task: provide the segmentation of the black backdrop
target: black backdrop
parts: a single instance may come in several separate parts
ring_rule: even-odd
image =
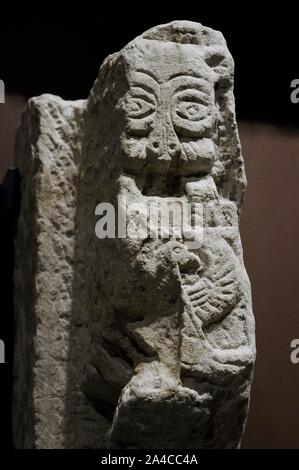
[[[173,2],[144,1],[119,3],[111,2],[93,2],[88,6],[84,3],[70,5],[68,14],[62,13],[62,4],[58,9],[43,2],[29,13],[26,1],[23,13],[15,3],[8,13],[1,18],[0,39],[1,50],[0,73],[8,92],[21,93],[27,97],[47,92],[59,95],[66,99],[86,98],[102,61],[109,54],[118,50],[137,35],[154,25],[178,19],[186,19],[199,22],[223,32],[236,63],[236,85],[235,90],[238,119],[256,119],[282,123],[299,124],[298,112],[290,101],[290,81],[299,75],[297,58],[299,51],[298,31],[299,27],[294,2],[281,4],[254,2],[229,2],[201,1],[185,1],[178,5]]]

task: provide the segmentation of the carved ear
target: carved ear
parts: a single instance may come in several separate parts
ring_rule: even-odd
[[[205,56],[205,61],[209,67],[214,68],[221,64],[225,59],[226,58],[225,54],[221,51],[213,49],[207,52]]]
[[[234,63],[232,58],[227,48],[214,46],[209,46],[205,48],[203,57],[206,64],[211,68],[214,73],[215,99],[221,101],[224,94],[225,94],[229,91],[233,84],[233,77]]]
[[[216,81],[221,88],[225,88],[230,86],[231,81],[229,79],[232,75],[234,66],[233,61],[230,55],[227,50],[220,47],[207,47],[204,56],[205,63],[213,70],[216,75]]]
[[[218,107],[219,129],[222,129],[219,135],[218,145],[219,147],[220,161],[223,167],[222,179],[228,183],[222,187],[222,195],[236,202],[238,208],[242,203],[246,184],[246,180],[237,127],[235,125],[235,112],[233,104],[233,80],[234,62],[228,50],[222,47],[210,46],[204,50],[204,59],[207,65],[213,70],[214,74],[215,101]]]

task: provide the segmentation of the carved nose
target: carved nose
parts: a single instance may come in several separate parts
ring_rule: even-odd
[[[162,152],[163,151],[163,147],[167,147],[165,149],[170,156],[174,156],[178,154],[180,147],[179,148],[179,143],[174,140],[170,140],[168,141],[166,146],[163,145],[163,143],[157,140],[152,140],[154,141],[151,141],[148,147],[151,151],[157,154]]]
[[[147,146],[148,156],[152,156],[154,159],[163,160],[170,160],[177,156],[180,152],[180,143],[176,134],[172,126],[171,122],[168,122],[167,116],[163,116],[162,121],[157,122],[156,126],[148,137],[147,142]]]
[[[161,144],[159,140],[154,140],[150,142],[148,148],[154,152],[154,153],[158,153],[161,149]]]
[[[180,149],[179,142],[174,140],[169,140],[167,144],[168,150],[169,155],[174,156],[175,156],[179,153]]]

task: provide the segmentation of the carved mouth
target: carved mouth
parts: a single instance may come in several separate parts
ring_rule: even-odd
[[[181,177],[174,175],[168,175],[157,178],[156,174],[150,173],[145,177],[144,183],[141,189],[142,194],[145,196],[173,197],[182,197],[185,193],[181,186],[180,181]]]
[[[203,136],[199,138],[185,137],[181,137],[174,141],[166,141],[152,140],[151,137],[142,137],[131,135],[125,133],[122,137],[122,165],[125,170],[131,173],[138,174],[151,174],[159,176],[169,175],[174,176],[193,176],[198,175],[202,176],[210,173],[216,159],[217,147],[211,138]]]

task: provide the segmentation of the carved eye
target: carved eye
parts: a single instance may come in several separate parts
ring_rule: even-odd
[[[128,115],[130,118],[139,119],[146,117],[153,113],[155,109],[154,105],[139,97],[130,97],[127,102],[127,111]]]
[[[207,116],[211,110],[214,98],[213,94],[215,90],[208,90],[202,86],[200,89],[189,89],[187,88],[177,92],[174,96],[174,104],[173,119],[181,126],[192,125],[193,122],[195,125],[207,117]]]
[[[200,120],[203,116],[206,109],[206,107],[201,104],[196,102],[186,101],[182,101],[180,102],[179,102],[176,109],[177,115],[183,119],[186,119],[192,121],[196,121]]]

